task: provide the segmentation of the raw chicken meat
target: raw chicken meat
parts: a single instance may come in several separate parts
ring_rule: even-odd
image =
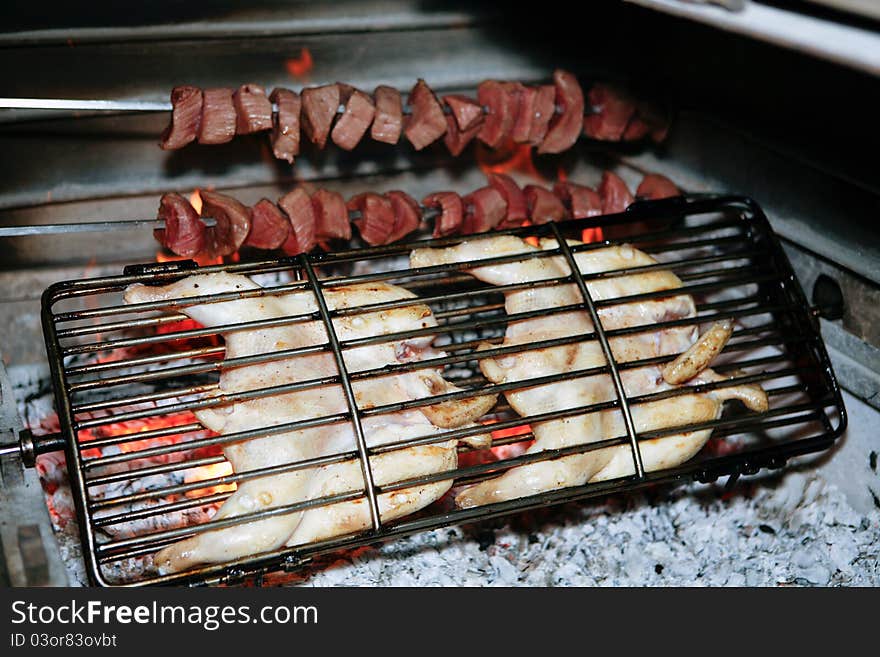
[[[342,415],[335,423],[224,444],[224,453],[237,474],[356,450],[352,424],[343,417],[348,410],[341,385],[332,383],[224,403],[195,412],[206,428],[225,435],[329,416]],[[162,573],[179,572],[199,564],[224,562],[249,555],[367,529],[371,525],[368,500],[362,498],[322,507],[297,510],[203,532],[162,549],[153,560]],[[318,307],[312,292],[303,290],[290,293],[184,306],[181,310],[201,324],[217,328],[226,340],[226,359],[322,345],[328,340],[322,321],[298,321],[280,327],[224,331],[223,326],[239,322],[316,313]],[[341,462],[286,471],[241,482],[213,518],[217,521],[365,488],[359,459],[351,459]],[[382,282],[325,288],[325,299],[331,311],[402,299],[413,299],[413,305],[366,313],[343,314],[332,321],[341,342],[437,325],[430,309],[408,291]],[[440,427],[466,426],[489,410],[497,399],[492,394],[363,418],[363,429],[368,446],[375,447],[413,438],[442,435]],[[328,350],[222,370],[219,394],[229,395],[337,376],[336,360]],[[433,367],[393,374],[377,375],[352,382],[356,402],[361,410],[456,391]],[[369,458],[377,487],[424,475],[452,470],[457,466],[456,440],[450,440],[380,453]],[[242,275],[215,273],[188,277],[163,288],[134,284],[125,291],[126,303],[178,300],[196,296],[260,289],[254,281]],[[433,335],[345,349],[344,360],[349,374],[445,355],[431,347]],[[421,509],[444,494],[452,485],[449,479],[379,494],[380,518],[386,522]],[[482,434],[466,439],[471,445],[484,445],[489,438]]]
[[[547,375],[573,373],[562,381],[505,392],[511,407],[524,417],[543,413],[570,410],[617,399],[610,375],[577,376],[576,372],[607,366],[599,341],[586,339],[560,346],[529,350],[498,358],[483,358],[479,364],[486,378],[495,383],[528,381]],[[606,331],[644,325],[648,330],[610,338],[611,351],[619,364],[685,352],[696,338],[696,327],[688,326],[650,330],[655,323],[697,315],[692,297],[672,292],[683,283],[668,270],[597,279],[587,282],[592,298],[599,300],[670,289],[669,297],[602,307],[598,313]],[[472,507],[633,474],[634,465],[629,443],[510,468],[502,475],[464,488],[455,499],[460,507]],[[507,314],[569,306],[583,301],[576,285],[542,286],[539,282],[570,275],[570,269],[561,255],[469,269],[471,276],[495,285],[531,282],[535,285],[504,294]],[[759,386],[737,385],[698,394],[687,394],[632,406],[633,421],[638,433],[718,419],[724,399],[739,399],[754,411],[767,410],[767,396]],[[615,408],[530,424],[536,439],[527,454],[627,436],[621,413]],[[414,267],[463,262],[557,248],[556,240],[546,239],[537,247],[511,235],[469,241],[444,249],[416,249],[410,257]],[[576,310],[507,323],[504,346],[529,344],[539,340],[585,336],[595,330],[586,311]],[[710,429],[663,436],[639,442],[645,471],[673,467],[693,457],[705,443],[711,433]],[[656,264],[652,257],[627,245],[580,252],[574,255],[581,271],[585,274]],[[658,365],[621,369],[622,384],[628,397],[676,388],[664,381]],[[701,372],[700,381],[723,381],[712,369]]]

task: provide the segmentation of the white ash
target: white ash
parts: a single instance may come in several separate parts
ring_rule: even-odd
[[[460,528],[454,527],[426,532],[373,548],[327,557],[284,583],[311,586],[693,586],[875,586],[880,584],[880,510],[864,516],[852,510],[843,494],[815,473],[792,473],[759,483],[742,483],[722,498],[716,486],[693,485],[558,507]]]

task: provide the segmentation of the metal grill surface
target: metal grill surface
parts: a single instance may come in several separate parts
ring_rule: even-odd
[[[575,305],[507,316],[503,294],[527,285],[490,286],[465,273],[473,262],[410,269],[407,256],[415,247],[443,247],[486,236],[463,236],[196,269],[184,263],[129,267],[122,276],[62,282],[49,287],[43,298],[44,331],[87,569],[94,584],[230,583],[280,569],[295,569],[316,555],[448,525],[488,518],[526,509],[677,481],[709,481],[783,466],[789,458],[828,448],[846,427],[845,409],[815,319],[760,206],[745,197],[693,197],[634,203],[625,213],[491,233],[556,239],[558,248],[485,260],[480,265],[505,264],[528,258],[563,258],[571,274],[527,286],[575,285],[583,301]],[[456,486],[496,476],[509,468],[617,445],[628,445],[633,459],[633,475],[559,489],[471,508],[455,508],[447,495],[418,512],[386,523],[377,512],[378,495],[451,478]],[[149,566],[155,551],[197,533],[354,500],[368,504],[371,526],[359,532],[163,576]],[[619,363],[609,349],[609,339],[681,326],[705,327],[722,318],[736,321],[733,336],[711,367],[726,379],[629,397],[619,382],[622,370],[670,362],[676,355]],[[277,506],[219,520],[211,512],[230,495],[230,486],[262,476],[336,464],[357,461],[363,470],[362,486],[344,493]],[[334,385],[346,398],[347,412],[227,435],[208,433],[191,412],[215,406],[328,385]],[[658,270],[673,271],[684,284],[673,293],[693,295],[698,316],[609,330],[598,321],[602,308],[671,296],[664,290],[620,298],[592,299],[590,281]],[[341,422],[351,423],[355,440],[349,451],[242,473],[225,468],[221,448],[229,443]],[[371,448],[363,418],[498,392],[498,403],[475,425]],[[769,396],[769,409],[759,413],[728,403],[719,419],[638,433],[630,411],[639,404],[741,384],[760,384]],[[481,375],[477,359],[582,342],[598,341],[606,360],[602,367],[509,383],[492,383]],[[208,328],[185,321],[184,306],[303,291],[314,294],[317,312]],[[391,451],[468,437],[492,431],[492,448],[458,445],[458,468],[376,486],[369,458]],[[504,393],[587,375],[611,376],[616,394],[612,400],[531,416],[520,416],[506,403]],[[308,353],[332,354],[337,375],[243,392],[221,392],[218,383],[220,371]],[[357,380],[434,367],[464,390],[372,408],[358,408],[352,389]],[[624,434],[533,453],[499,449],[532,441],[529,424],[607,410],[622,413]],[[246,275],[261,283],[260,289],[129,306],[122,302],[122,291],[131,284],[162,285],[194,274],[220,271]],[[321,321],[329,338],[324,345],[232,358],[226,357],[221,332],[294,325]],[[439,326],[346,341],[337,338],[332,319],[416,304],[429,305]],[[372,371],[347,372],[345,354],[351,348],[431,335],[444,357],[396,364]],[[500,346],[509,322],[571,311],[586,312],[593,321],[593,332],[521,345]],[[645,440],[711,428],[711,440],[695,457],[675,467],[645,472],[640,446]],[[419,297],[335,310],[328,307],[323,293],[338,286],[382,281],[409,289]],[[574,265],[576,253],[628,243],[656,258],[660,264],[584,274]],[[588,244],[567,243],[595,226],[604,229],[605,240]]]

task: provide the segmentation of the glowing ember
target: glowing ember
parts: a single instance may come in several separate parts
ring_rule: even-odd
[[[293,58],[289,58],[285,60],[285,67],[288,73],[295,79],[303,79],[310,73],[313,68],[313,59],[309,49],[304,47],[301,50],[299,57]]]
[[[604,240],[602,229],[598,227],[594,227],[592,228],[587,228],[583,229],[581,239],[583,243],[599,242]]]
[[[185,483],[192,483],[231,475],[233,471],[231,464],[226,461],[218,463],[202,466],[189,470],[185,473],[184,478]],[[230,484],[220,484],[184,492],[187,497],[194,498],[225,492],[232,492],[236,490],[237,486],[234,482]]]

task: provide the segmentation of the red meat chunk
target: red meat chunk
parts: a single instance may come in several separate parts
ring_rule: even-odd
[[[482,122],[484,117],[483,107],[476,101],[463,95],[447,95],[442,97],[443,102],[449,107],[455,120],[458,130],[464,132],[469,130]]]
[[[516,83],[504,82],[493,80],[487,80],[480,83],[478,87],[478,100],[481,106],[488,108],[482,128],[476,137],[482,141],[491,148],[497,148],[511,135],[514,125],[518,108],[519,85]]]
[[[465,214],[461,231],[466,234],[485,232],[499,225],[504,219],[507,213],[507,204],[502,194],[492,187],[488,186],[479,189],[464,197]]]
[[[409,94],[408,100],[412,114],[404,119],[404,132],[410,142],[416,150],[421,150],[444,135],[447,129],[447,122],[440,103],[431,88],[420,78]]]
[[[316,243],[316,219],[314,207],[307,192],[301,188],[296,188],[278,200],[278,204],[287,216],[290,223],[290,230],[287,238],[281,248],[287,255],[296,255],[309,252],[313,249]]]
[[[226,143],[232,140],[235,134],[236,126],[236,113],[233,98],[233,90],[228,88],[204,89],[201,121],[198,136],[199,144],[219,144]]]
[[[559,182],[554,185],[554,194],[562,200],[572,218],[577,219],[594,216],[602,214],[602,203],[600,195],[590,187],[570,182]]]
[[[264,198],[251,208],[251,227],[250,232],[244,244],[250,246],[261,249],[277,249],[285,242],[290,231],[290,223],[286,215],[272,202]]]
[[[403,124],[402,104],[401,95],[397,89],[388,86],[380,85],[374,90],[375,110],[375,115],[371,129],[371,139],[385,143],[396,144],[399,140]]]
[[[324,148],[340,103],[340,89],[338,84],[332,84],[317,87],[307,88],[302,91],[302,111],[301,120],[303,131],[310,140],[320,148]]]
[[[324,189],[319,189],[310,197],[315,210],[316,226],[316,236],[319,242],[323,242],[332,239],[350,240],[351,236],[351,227],[344,199],[339,193]]]
[[[597,83],[592,86],[588,94],[588,99],[592,112],[584,118],[583,127],[584,134],[593,139],[611,141],[620,141],[636,112],[636,101],[622,89],[611,85]]]
[[[361,90],[353,89],[345,102],[345,112],[340,116],[332,130],[331,137],[335,144],[345,150],[352,150],[360,141],[373,121],[375,114],[375,108],[372,98]]]
[[[234,93],[233,100],[237,117],[236,134],[249,134],[272,129],[273,117],[271,104],[263,88],[255,84],[244,84]]]
[[[550,121],[554,117],[556,104],[556,88],[552,85],[543,85],[537,88],[537,93],[534,102],[534,113],[532,119],[528,142],[535,146],[540,145],[546,136],[549,128]]]
[[[538,153],[558,153],[568,149],[575,143],[582,130],[584,109],[584,97],[579,83],[574,75],[558,68],[553,75],[556,92],[555,103],[561,110],[561,114],[556,114],[550,124],[547,134],[538,149]]]
[[[480,130],[482,125],[482,119],[466,131],[460,131],[457,123],[452,114],[444,116],[447,124],[447,130],[444,136],[444,142],[451,154],[455,156],[459,156]]]
[[[206,242],[207,252],[214,257],[228,255],[237,251],[246,240],[250,231],[250,212],[247,207],[234,198],[216,192],[200,191],[202,202],[202,216],[215,218],[217,224],[206,229]]]
[[[203,94],[200,88],[189,86],[179,86],[173,88],[171,93],[172,113],[171,122],[162,135],[161,148],[168,150],[172,150],[181,148],[195,139],[200,129],[203,101]]]
[[[206,227],[188,200],[176,193],[170,193],[161,196],[157,219],[164,221],[166,228],[154,230],[154,236],[161,244],[176,254],[185,257],[192,257],[204,251],[206,240]]]
[[[421,223],[421,210],[417,202],[411,196],[401,191],[393,190],[385,193],[385,197],[391,201],[395,216],[394,228],[385,243],[391,243],[399,240],[405,236],[418,229]]]
[[[609,214],[623,212],[634,200],[625,182],[617,175],[609,171],[604,171],[600,184],[597,190],[602,200],[602,214]]]
[[[551,222],[558,222],[568,218],[567,212],[561,200],[554,194],[550,191],[540,186],[534,185],[527,185],[524,189],[524,193],[528,206],[529,217],[533,224],[543,224]]]
[[[491,173],[487,176],[491,187],[497,190],[504,198],[507,204],[506,215],[497,228],[504,228],[519,227],[528,217],[528,211],[526,198],[523,192],[514,180],[506,174]]]
[[[664,176],[652,173],[646,175],[639,185],[636,191],[636,197],[651,200],[673,197],[681,195],[681,191],[677,187],[671,180]]]
[[[449,191],[442,191],[431,194],[423,199],[422,204],[427,208],[436,208],[441,210],[441,215],[434,220],[433,237],[440,237],[455,234],[460,230],[463,220],[463,203],[461,198],[457,193]]]
[[[300,151],[300,116],[302,103],[299,95],[292,91],[282,88],[275,88],[269,98],[277,107],[273,122],[273,130],[271,140],[274,155],[278,159],[283,159],[292,164]]]
[[[395,224],[395,214],[393,206],[389,199],[375,193],[367,192],[356,196],[350,199],[347,204],[347,209],[361,212],[361,218],[352,221],[358,229],[362,238],[367,244],[374,246],[387,243]]]

